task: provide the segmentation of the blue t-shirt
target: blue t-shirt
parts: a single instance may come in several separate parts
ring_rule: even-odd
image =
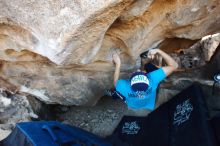
[[[146,92],[142,93],[143,96],[141,96],[132,90],[130,82],[130,80],[118,80],[116,84],[116,91],[123,95],[125,97],[125,101],[129,108],[136,109],[148,109],[153,110],[155,106],[156,92],[158,85],[166,76],[162,68],[161,68],[146,74],[149,80],[149,86]]]

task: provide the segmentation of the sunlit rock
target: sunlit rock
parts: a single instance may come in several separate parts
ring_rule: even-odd
[[[0,3],[0,74],[2,82],[8,83],[7,89],[32,94],[44,102],[53,104],[56,103],[67,105],[94,105],[103,94],[105,89],[112,87],[112,82],[114,67],[112,60],[112,54],[118,51],[122,60],[121,77],[127,76],[131,71],[139,66],[139,54],[147,50],[159,46],[159,44],[168,38],[176,38],[192,40],[199,40],[203,37],[220,31],[220,4],[218,0],[209,1],[205,0],[200,1],[196,0],[165,1],[161,0],[98,0],[65,1],[57,0],[50,1],[38,0],[27,1],[25,0],[13,0],[15,1],[2,0]],[[204,50],[204,62],[208,61],[219,44],[215,40],[212,44],[213,48]],[[210,48],[209,45],[202,45],[206,48]]]

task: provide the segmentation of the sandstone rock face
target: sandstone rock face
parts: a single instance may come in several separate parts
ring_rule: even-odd
[[[14,127],[16,123],[24,121],[29,121],[33,118],[38,118],[38,116],[34,113],[30,104],[29,103],[29,102],[25,96],[17,94],[10,94],[9,92],[1,90],[0,93],[0,117],[1,115],[0,124],[0,131],[3,130],[12,130]]]
[[[209,62],[211,58],[214,54],[220,42],[220,33],[216,33],[218,34],[209,35],[204,37],[199,41],[190,47],[186,49],[180,49],[175,53],[170,54],[176,61],[179,65],[179,68],[184,69],[188,69],[195,68],[203,66],[208,62]]]
[[[127,76],[134,68],[138,67],[138,58],[140,53],[149,49],[157,46],[164,40],[168,38],[181,38],[193,40],[201,39],[203,36],[219,32],[220,28],[220,4],[219,0],[214,0],[210,1],[206,0],[183,0],[177,1],[171,0],[167,1],[163,0],[84,0],[77,1],[63,0],[34,0],[30,1],[24,0],[16,0],[12,1],[2,0],[0,2],[0,60],[1,74],[0,83],[7,82],[7,89],[13,89],[13,91],[17,91],[29,93],[34,95],[46,103],[57,103],[67,105],[82,105],[86,104],[91,105],[95,104],[100,96],[104,94],[104,89],[111,87],[114,68],[112,61],[112,53],[119,52],[122,60],[122,76]],[[206,59],[211,56],[207,54]]]

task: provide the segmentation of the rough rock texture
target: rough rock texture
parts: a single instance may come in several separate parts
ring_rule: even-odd
[[[0,90],[0,131],[0,140],[6,137],[11,131],[14,127],[16,123],[20,122],[29,121],[33,119],[33,118],[35,119],[39,117],[33,112],[31,105],[30,105],[28,100],[26,97],[26,96],[18,94],[12,94],[6,91],[2,90]]]
[[[154,47],[167,38],[181,38],[193,40],[201,39],[203,36],[219,32],[220,28],[220,4],[219,0],[181,0],[177,1],[173,0],[137,0],[82,0],[78,1],[60,0],[34,0],[30,1],[20,0],[9,1],[5,0],[0,0],[0,60],[0,75],[3,81],[8,83],[8,89],[13,87],[14,91],[26,92],[34,95],[46,103],[57,103],[67,105],[94,105],[105,89],[112,87],[112,77],[114,68],[112,62],[112,52],[119,52],[122,60],[122,76],[124,77],[136,67],[139,61],[137,59],[140,53]]]
[[[220,33],[216,33],[218,34],[209,35],[204,37],[199,41],[190,47],[186,49],[181,48],[175,53],[170,54],[178,63],[179,64],[179,68],[183,69],[187,69],[199,67],[203,66],[210,61],[211,58],[214,54],[216,50],[219,45],[220,41]]]
[[[0,114],[1,118],[0,120],[0,124],[2,124],[6,123],[10,125],[11,123],[12,125],[12,126],[16,123],[22,121],[28,121],[32,119],[30,118],[37,118],[37,115],[34,114],[28,100],[27,100],[26,96],[18,95],[20,94],[15,94],[13,95],[8,93],[4,91],[1,91],[0,96]]]

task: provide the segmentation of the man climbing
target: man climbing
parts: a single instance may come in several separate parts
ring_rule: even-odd
[[[141,54],[142,64],[146,58],[153,60],[157,54],[161,56],[164,59],[167,66],[164,66],[151,72],[148,71],[149,65],[150,64],[145,64],[145,67],[143,67],[139,70],[135,72],[131,75],[130,79],[126,80],[119,80],[119,78],[121,62],[119,55],[117,53],[113,54],[113,60],[116,66],[114,75],[114,79],[115,93],[124,100],[128,107],[128,108],[133,109],[148,109],[153,110],[155,105],[156,91],[157,88],[159,83],[168,76],[174,71],[178,68],[178,64],[166,53],[163,51],[159,49],[153,49],[148,52]]]

